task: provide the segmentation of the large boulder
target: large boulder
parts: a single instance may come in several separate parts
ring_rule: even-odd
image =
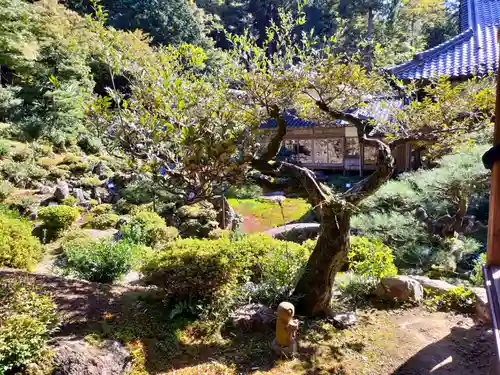
[[[420,302],[423,298],[423,287],[419,282],[407,276],[393,276],[389,277],[386,277],[381,280],[376,290],[376,294],[379,298],[386,299],[395,300],[403,302],[407,301],[416,302]]]
[[[434,295],[441,295],[445,294],[451,290],[456,288],[456,286],[442,280],[431,279],[425,276],[409,276],[413,279],[420,283],[424,289],[424,291],[427,291]]]
[[[59,202],[60,202],[67,198],[70,194],[69,186],[66,182],[62,181],[57,184],[54,193],[54,198]]]
[[[315,239],[318,237],[320,229],[320,224],[316,223],[305,223],[303,224],[293,224],[284,226],[284,231],[282,232],[276,233],[275,238],[281,240],[293,242],[301,244],[306,241],[310,239]],[[288,227],[291,227],[291,229],[287,230]]]
[[[69,339],[57,342],[54,351],[54,358],[55,368],[54,375],[121,375],[125,373],[129,370],[131,359],[130,353],[118,342],[109,340],[104,342],[98,348],[87,343],[83,340],[73,340]]]
[[[113,194],[107,189],[103,187],[94,187],[93,190],[92,194],[92,198],[96,200],[99,204],[106,203],[113,203],[113,198],[114,200]]]
[[[73,193],[76,199],[78,204],[83,206],[87,206],[88,205],[88,201],[85,196],[85,192],[82,189],[78,188],[76,189],[74,189]]]
[[[274,328],[276,317],[275,311],[261,304],[248,304],[239,308],[232,313],[230,317],[230,323],[232,327],[246,331],[260,331]]]
[[[475,287],[477,288],[470,288],[475,296],[476,301],[475,310],[476,319],[481,323],[488,324],[486,323],[491,323],[491,316],[488,303],[487,293],[485,288]]]

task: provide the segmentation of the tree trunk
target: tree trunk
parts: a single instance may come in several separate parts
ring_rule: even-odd
[[[370,6],[368,10],[368,23],[367,28],[368,26],[367,38],[368,42],[367,59],[367,64],[368,70],[371,70],[372,68],[373,40],[373,17],[374,19],[373,10],[371,6]]]
[[[315,248],[308,261],[306,268],[293,293],[292,299],[296,302],[296,309],[299,314],[308,316],[317,315],[321,315],[327,312],[331,304],[333,283],[336,273],[341,269],[345,262],[349,246],[350,224],[351,211],[340,204],[336,203],[325,203],[322,208],[322,216],[320,234]]]

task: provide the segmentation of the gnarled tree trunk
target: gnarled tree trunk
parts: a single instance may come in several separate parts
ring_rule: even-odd
[[[358,118],[351,114],[331,110],[326,103],[321,101],[316,103],[321,110],[330,115],[333,120],[343,120],[349,122],[357,128],[360,143],[376,147],[378,151],[378,158],[377,167],[373,174],[355,185],[345,193],[336,193],[319,182],[312,171],[297,165],[274,160],[281,146],[281,142],[286,134],[286,123],[283,115],[277,107],[270,108],[270,116],[276,119],[277,125],[277,132],[261,157],[252,161],[252,167],[261,172],[264,177],[256,180],[262,185],[288,192],[293,192],[302,196],[319,212],[321,219],[320,234],[316,246],[294,291],[293,296],[296,303],[298,312],[304,315],[320,315],[329,311],[332,295],[332,286],[336,274],[344,265],[349,247],[350,219],[354,208],[360,201],[374,193],[392,174],[394,170],[394,160],[391,153],[390,147],[380,140],[369,138],[366,133],[368,121]]]
[[[303,275],[296,286],[293,295],[293,299],[298,301],[296,308],[298,313],[306,316],[321,314],[325,312],[325,307],[329,306],[332,298],[332,288],[334,279],[336,274],[344,265],[349,247],[350,224],[351,210],[339,209],[338,204],[329,203],[324,205],[322,209],[323,213],[321,223],[321,231],[316,245],[309,259]]]

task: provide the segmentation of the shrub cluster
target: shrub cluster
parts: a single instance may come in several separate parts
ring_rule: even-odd
[[[73,207],[62,205],[57,206],[43,207],[39,209],[38,214],[39,218],[44,222],[44,228],[48,229],[52,233],[56,235],[65,230],[66,230],[75,222],[79,215],[78,209]]]
[[[218,324],[224,320],[234,303],[239,299],[255,299],[272,304],[290,292],[308,259],[310,253],[309,249],[298,244],[276,240],[267,235],[259,234],[244,237],[235,241],[225,238],[216,240],[198,239],[179,239],[171,243],[148,259],[142,270],[149,282],[164,288],[170,301],[197,301],[204,307],[202,319]]]
[[[156,247],[169,242],[178,237],[178,230],[175,228],[167,226],[164,219],[157,214],[152,212],[143,211],[134,215],[129,223],[121,228],[122,239],[138,244],[142,244],[147,246]]]
[[[349,267],[355,274],[365,276],[372,279],[377,280],[387,276],[392,276],[397,274],[397,269],[395,265],[392,253],[392,249],[387,246],[378,238],[371,240],[367,238],[354,236],[350,240],[350,249],[348,253],[348,257]]]
[[[62,248],[63,249],[60,265],[64,273],[71,274],[89,281],[106,283],[115,281],[126,274],[131,271],[137,259],[147,251],[143,246],[130,243],[126,241],[114,241],[106,239],[102,240],[94,240],[76,237],[74,240],[69,240],[63,243]]]
[[[101,214],[103,215],[96,216],[91,219],[89,223],[90,227],[95,229],[106,230],[104,229],[114,228],[117,224],[120,218],[120,216],[115,214]]]
[[[32,236],[32,227],[31,223],[24,219],[16,217],[14,213],[3,210],[0,214],[0,266],[7,267],[26,269],[30,270],[42,257],[42,247],[38,239]]]
[[[51,334],[57,330],[59,323],[56,307],[51,298],[37,293],[33,287],[19,281],[13,282],[2,282],[0,286],[0,373],[5,373],[12,369],[28,365],[39,360],[46,351],[46,344]]]
[[[183,237],[188,237],[207,238],[210,232],[218,228],[219,225],[217,221],[217,212],[214,207],[210,202],[201,202],[196,204],[183,206],[178,209],[176,213],[181,223],[179,227],[180,232]]]

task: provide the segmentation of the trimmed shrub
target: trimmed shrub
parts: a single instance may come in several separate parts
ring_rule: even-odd
[[[371,239],[354,236],[350,238],[350,249],[348,253],[349,268],[356,274],[368,277],[377,280],[387,276],[397,275],[397,268],[395,267],[392,253],[392,249],[382,243],[381,239]]]
[[[234,186],[230,187],[227,192],[226,195],[227,198],[242,199],[256,199],[261,197],[264,195],[261,187],[257,185],[253,184],[246,184],[248,185],[237,186],[239,187]]]
[[[81,156],[73,154],[67,154],[60,163],[60,164],[67,165],[78,163],[82,161],[82,160]]]
[[[79,180],[80,187],[89,188],[98,187],[102,185],[103,185],[103,181],[99,180],[99,178],[95,177],[84,177]]]
[[[133,216],[129,224],[123,226],[121,229],[122,238],[133,243],[147,245],[145,246],[157,247],[161,244],[167,243],[177,238],[179,233],[177,229],[173,227],[167,227],[164,219],[154,212],[140,212]]]
[[[64,248],[65,245],[70,242],[78,240],[78,241],[82,242],[91,241],[92,237],[85,231],[79,228],[75,229],[70,229],[64,232],[61,237],[62,237],[61,242],[61,248]]]
[[[61,204],[66,206],[75,207],[78,201],[76,197],[69,195],[71,196],[69,196],[61,201]]]
[[[474,307],[476,302],[476,298],[473,292],[463,286],[458,286],[442,294],[434,295],[430,294],[430,298],[425,301],[426,305],[433,310],[446,311],[450,311],[455,310],[464,313],[470,313],[474,311]]]
[[[28,187],[33,180],[40,181],[47,177],[49,173],[44,169],[28,162],[23,162],[17,163],[13,161],[9,160],[4,160],[0,165],[0,169],[3,174],[6,178],[17,186],[22,187]]]
[[[85,153],[90,154],[97,154],[101,151],[102,147],[102,143],[98,138],[90,136],[91,135],[86,134],[82,134],[78,137],[77,144]]]
[[[59,179],[64,179],[70,176],[70,172],[64,169],[60,168],[50,168],[49,171],[49,177],[56,180]]]
[[[144,247],[124,241],[115,242],[110,240],[86,241],[88,240],[75,239],[75,240],[66,242],[63,246],[63,256],[61,264],[64,273],[68,274],[72,274],[78,277],[89,281],[106,283],[115,281],[132,270],[134,263],[134,258],[144,251]]]
[[[92,208],[90,212],[93,215],[97,216],[111,212],[113,208],[111,204],[101,204]]]
[[[47,343],[51,334],[57,330],[60,321],[55,304],[50,297],[38,294],[33,286],[29,285],[24,282],[17,281],[15,282],[3,282],[0,286],[0,373],[4,373],[15,368],[26,366],[39,360],[47,351]]]
[[[15,189],[13,185],[10,182],[6,181],[0,181],[0,202],[4,201],[5,200],[13,193]]]
[[[90,227],[96,229],[104,230],[105,229],[114,228],[118,222],[120,218],[120,216],[115,214],[103,214],[92,218],[89,223]]]
[[[33,155],[32,150],[27,147],[23,147],[14,151],[12,155],[12,159],[17,162],[22,162],[26,161],[32,157]]]
[[[10,152],[10,147],[6,141],[0,140],[0,157],[5,157],[9,156]]]
[[[133,181],[127,185],[123,192],[123,197],[130,203],[139,205],[148,203],[152,202],[155,194],[153,183],[150,179],[143,179],[145,180]]]
[[[352,220],[352,227],[356,229],[362,237],[374,238],[380,238],[382,242],[393,249],[394,261],[398,268],[410,268],[417,267],[422,269],[431,265],[436,254],[440,249],[439,238],[429,236],[426,226],[415,218],[413,214],[409,213],[403,214],[395,212],[383,213],[363,214],[355,216]]]
[[[39,209],[38,215],[40,219],[44,222],[44,226],[48,229],[51,229],[57,232],[59,232],[67,229],[75,222],[79,215],[78,209],[67,206],[61,205],[59,206],[55,206],[43,207]]]
[[[289,293],[293,287],[310,254],[308,249],[298,244],[276,240],[267,235],[259,234],[244,237],[237,241],[232,242],[226,238],[216,240],[196,239],[179,239],[167,245],[164,250],[153,255],[142,268],[149,282],[164,288],[170,299],[197,301],[206,306],[204,319],[209,320],[220,321],[230,310],[231,305],[239,298],[248,300],[253,298],[268,303],[274,303]],[[249,280],[252,286],[248,287]]]
[[[217,213],[214,209],[214,206],[208,202],[202,202],[195,204],[182,206],[177,210],[176,214],[180,219],[181,223],[179,227],[180,232],[183,237],[188,237],[207,238],[211,231],[218,228],[219,224],[216,220],[217,218]]]
[[[213,230],[208,234],[208,238],[214,240],[220,239],[223,238],[229,238],[231,234],[231,232],[230,230],[226,230],[219,228]]]
[[[32,236],[32,224],[26,220],[16,217],[17,215],[13,213],[0,212],[0,266],[25,269],[30,270],[41,260],[42,254],[42,247],[38,239]]]
[[[74,173],[82,173],[86,172],[89,168],[89,164],[86,162],[77,162],[79,163],[70,164],[69,167],[71,172]]]
[[[54,158],[48,157],[42,157],[38,159],[37,158],[36,163],[37,165],[48,170],[57,166],[58,164],[58,160]]]

